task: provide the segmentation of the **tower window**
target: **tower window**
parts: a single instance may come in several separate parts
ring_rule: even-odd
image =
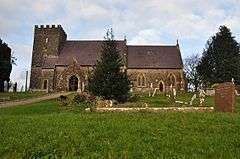
[[[49,39],[47,38],[46,38],[45,41],[47,44]]]
[[[43,85],[43,89],[47,89],[48,87],[48,80],[44,80]]]

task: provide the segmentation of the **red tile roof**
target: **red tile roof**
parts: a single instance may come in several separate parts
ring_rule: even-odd
[[[99,41],[95,41],[91,40],[93,41],[67,41],[64,45],[64,46],[59,55],[59,59],[57,63],[57,64],[61,65],[62,64],[67,64],[71,63],[73,58],[76,58],[80,65],[94,65],[99,57],[100,57],[101,50],[101,46],[103,42],[104,41],[97,40]],[[125,41],[123,40],[121,41],[117,41],[117,45],[119,50],[120,50],[120,54],[123,54],[124,47],[126,47]]]
[[[128,68],[171,68],[169,69],[175,68],[173,69],[179,68],[183,68],[182,60],[180,51],[178,47],[176,45],[172,46],[143,46],[139,45],[131,46],[132,45],[128,46]]]
[[[118,40],[117,43],[118,49],[120,50],[120,54],[124,55],[124,51],[128,51],[128,68],[168,68],[173,69],[183,68],[182,60],[180,51],[177,46],[138,46],[134,45],[127,46],[125,40]],[[62,49],[59,54],[59,57],[49,57],[45,59],[43,64],[43,68],[53,68],[57,65],[67,65],[71,64],[74,58],[77,60],[80,65],[85,66],[91,66],[95,64],[97,60],[100,56],[101,50],[101,46],[103,42],[102,40],[88,40],[86,41],[66,41]]]

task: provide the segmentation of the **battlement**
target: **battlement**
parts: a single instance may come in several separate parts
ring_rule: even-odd
[[[60,33],[66,40],[67,35],[62,26],[60,25],[35,25],[35,33],[39,34],[48,33],[46,34],[51,33]]]
[[[35,29],[42,29],[55,28],[59,28],[63,29],[61,25],[35,25]]]

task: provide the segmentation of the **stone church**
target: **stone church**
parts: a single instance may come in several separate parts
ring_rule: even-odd
[[[39,26],[36,25],[34,29],[34,38],[32,56],[31,74],[30,83],[30,89],[34,91],[84,91],[86,87],[88,76],[100,55],[101,51],[101,46],[104,40],[67,40],[67,35],[64,30],[60,25],[57,26],[53,25]],[[132,91],[147,91],[150,89],[154,89],[160,92],[167,92],[171,88],[176,88],[176,90],[184,90],[186,85],[185,78],[183,71],[183,64],[180,49],[178,43],[175,45],[160,45],[156,46],[144,45],[127,45],[127,40],[116,40],[118,48],[125,64],[123,68],[126,70],[132,82]]]

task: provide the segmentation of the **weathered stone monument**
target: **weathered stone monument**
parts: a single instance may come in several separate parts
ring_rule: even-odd
[[[200,89],[199,92],[200,106],[204,106],[206,93],[205,92],[203,89]]]
[[[189,103],[190,105],[191,106],[192,106],[194,101],[197,97],[197,96],[198,95],[194,94],[191,99]]]
[[[13,92],[17,92],[17,82],[15,82],[13,86]]]
[[[4,81],[4,92],[8,92],[8,82],[6,81]]]
[[[224,82],[226,83],[222,83],[216,88],[215,93],[215,107],[216,111],[223,112],[234,112],[235,104],[235,85],[231,82]]]

